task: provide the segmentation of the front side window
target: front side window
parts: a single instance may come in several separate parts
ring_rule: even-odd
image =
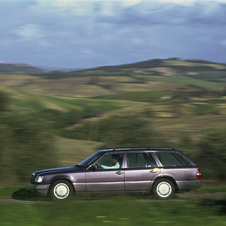
[[[121,154],[107,154],[109,155],[105,155],[97,164],[99,167],[99,169],[118,169],[122,167],[122,163],[123,155]]]
[[[152,153],[127,153],[127,168],[146,168],[155,167],[157,166],[156,163],[153,158],[151,154]]]
[[[165,152],[158,152],[160,153],[155,153],[155,154],[158,158],[164,167],[177,167],[188,166],[192,166],[192,164],[184,157],[180,154],[179,153]]]

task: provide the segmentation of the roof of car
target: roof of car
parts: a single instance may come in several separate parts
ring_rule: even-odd
[[[173,148],[167,148],[151,147],[142,147],[140,148],[120,148],[110,149],[100,150],[103,151],[107,152],[120,151],[147,151],[145,150],[150,151],[181,151]]]

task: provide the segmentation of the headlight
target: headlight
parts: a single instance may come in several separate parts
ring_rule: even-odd
[[[44,180],[44,176],[36,176],[35,181],[36,183],[40,183]]]

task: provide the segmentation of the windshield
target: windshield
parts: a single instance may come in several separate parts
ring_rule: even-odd
[[[95,153],[83,161],[79,164],[78,165],[86,168],[87,167],[90,165],[102,155],[103,153],[98,152],[96,153]]]

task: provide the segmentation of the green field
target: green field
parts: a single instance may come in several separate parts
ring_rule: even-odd
[[[224,128],[226,128],[226,98],[219,92],[214,91],[185,92],[176,90],[171,92],[154,91],[142,92],[130,92],[123,94],[89,98],[77,98],[61,97],[43,94],[17,89],[5,88],[1,90],[8,95],[9,100],[8,107],[11,114],[16,114],[16,117],[12,115],[11,117],[23,119],[25,123],[27,118],[36,118],[47,122],[53,127],[52,131],[55,137],[55,147],[60,157],[60,166],[64,166],[64,164],[74,164],[79,162],[103,146],[112,147],[119,146],[168,146],[180,148],[192,157],[196,157],[197,147],[197,143],[210,132]],[[126,130],[118,137],[126,137],[119,142],[111,136],[118,134],[121,129]],[[137,128],[143,124],[146,128]],[[145,136],[142,135],[144,129],[149,133],[145,132]],[[188,139],[190,143],[183,142]],[[133,134],[128,131],[135,131]],[[142,140],[138,136],[143,136]],[[131,136],[138,137],[135,139]],[[114,126],[111,122],[115,122]],[[129,142],[129,139],[134,141]],[[122,127],[120,130],[119,125]]]
[[[1,196],[0,203],[0,217],[1,225],[47,225],[51,224],[58,225],[70,225],[74,224],[83,225],[136,225],[189,225],[193,224],[198,225],[224,225],[226,221],[225,209],[226,203],[225,185],[221,185],[215,186],[207,184],[196,192],[192,192],[179,194],[173,199],[165,201],[157,200],[150,196],[124,195],[91,195],[74,197],[67,201],[52,201],[46,198],[33,196],[27,196],[25,192],[11,200],[11,195],[16,191],[21,191],[20,186],[1,188],[0,191]]]
[[[13,201],[5,200],[0,200],[0,215],[1,225],[5,226],[6,225],[59,225],[108,225],[192,225],[224,225],[226,221],[225,208],[224,206],[214,204],[211,200],[205,201],[204,199],[196,198],[188,198],[181,196],[173,200],[165,201],[161,201],[146,197],[126,196],[128,197],[119,196],[99,197],[95,196],[79,197],[66,202],[53,202],[48,200],[38,201],[17,200]]]
[[[204,81],[206,80],[192,78],[179,76],[172,76],[167,78],[169,81],[183,84],[187,85],[191,85],[199,87],[208,88],[217,88],[224,87],[226,86],[226,82],[216,82]]]

